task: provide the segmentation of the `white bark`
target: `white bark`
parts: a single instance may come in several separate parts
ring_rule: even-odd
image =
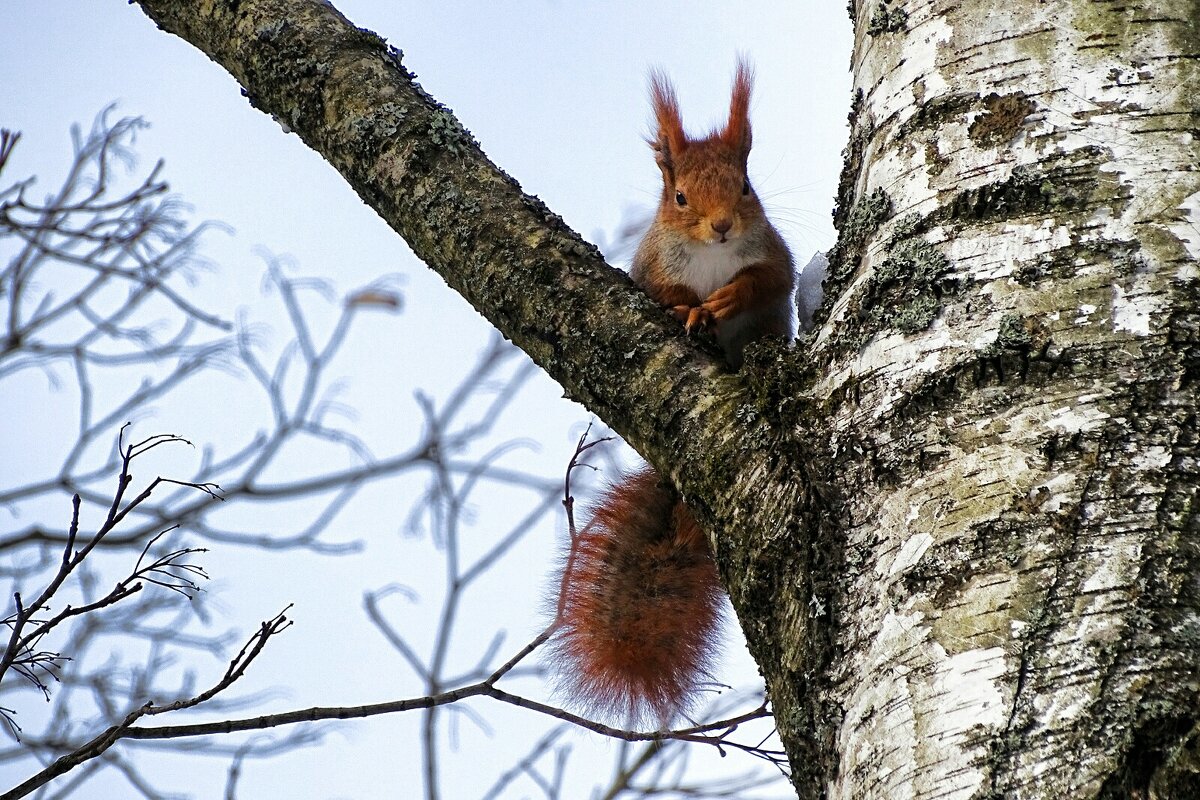
[[[846,656],[832,668],[842,709],[830,798],[1117,797],[1132,786],[1154,793],[1169,783],[1166,764],[1196,720],[1198,615],[1195,575],[1197,543],[1194,358],[1200,247],[1200,21],[1196,2],[929,2],[858,3],[853,72],[863,101],[854,126],[863,166],[845,183],[862,210],[875,190],[886,191],[893,212],[847,260],[852,273],[819,332],[813,353],[826,367],[818,395],[838,401],[830,422],[835,451],[857,471],[844,488],[849,519],[840,647]],[[933,322],[915,334],[895,332],[893,307],[873,318],[864,311],[894,300],[878,283],[909,229],[946,258]],[[908,12],[901,29],[866,31],[880,9]],[[843,344],[857,334],[862,350]]]

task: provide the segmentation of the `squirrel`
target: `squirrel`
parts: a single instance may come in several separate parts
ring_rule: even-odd
[[[552,647],[563,694],[599,716],[664,725],[691,706],[715,659],[724,595],[706,536],[674,489],[647,465],[607,489],[574,541],[562,567],[557,625]],[[753,78],[751,68],[740,58],[734,76],[728,120],[724,127],[696,140],[685,134],[675,89],[664,73],[652,70],[649,89],[657,133],[649,140],[664,181],[656,215],[635,253],[631,271],[632,280],[685,326],[686,332],[711,331],[732,368],[741,368],[745,344],[766,335],[792,338],[794,266],[788,247],[769,220],[746,174],[751,142],[749,108]]]

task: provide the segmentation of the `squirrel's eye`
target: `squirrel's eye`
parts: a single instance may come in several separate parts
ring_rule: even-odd
[[[749,180],[745,180],[743,184],[742,193],[744,196],[748,195],[750,191],[750,187],[748,181]]]
[[[687,206],[686,196],[681,192],[677,191],[675,197],[676,201],[679,206]]]

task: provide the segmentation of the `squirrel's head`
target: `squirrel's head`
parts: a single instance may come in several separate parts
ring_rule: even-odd
[[[762,218],[764,211],[747,177],[747,161],[751,146],[751,130],[748,113],[753,79],[751,67],[740,58],[734,77],[728,120],[723,128],[714,130],[704,138],[692,139],[684,131],[676,93],[669,79],[660,71],[652,71],[650,82],[651,101],[656,123],[656,134],[650,142],[664,182],[658,217],[660,222],[698,242],[723,243],[742,236],[749,225]]]

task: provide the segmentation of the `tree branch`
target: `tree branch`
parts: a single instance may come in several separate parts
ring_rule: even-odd
[[[286,610],[269,620],[264,621],[230,663],[223,677],[207,690],[192,697],[161,706],[147,702],[129,711],[123,719],[75,750],[57,759],[38,773],[0,796],[0,800],[15,800],[26,795],[57,777],[92,759],[99,757],[120,739],[130,738],[134,723],[140,718],[195,707],[214,697],[238,680],[262,651],[271,637],[290,627],[291,621],[285,617]]]
[[[655,305],[537,199],[522,193],[517,183],[486,158],[475,140],[451,112],[422,89],[401,62],[402,53],[371,32],[355,27],[330,4],[316,0],[244,0],[238,3],[197,4],[189,0],[135,0],[160,27],[194,45],[235,77],[253,106],[269,114],[337,169],[361,198],[404,238],[414,252],[574,397],[602,418],[676,487],[709,534],[717,564],[777,703],[804,692],[804,680],[831,652],[824,643],[780,649],[780,639],[804,642],[824,614],[809,574],[811,564],[824,563],[822,552],[807,549],[814,530],[831,519],[824,434],[801,420],[807,376],[796,355],[756,346],[743,373],[731,375],[715,351],[688,341],[678,323]],[[805,725],[780,726],[797,759]]]
[[[763,415],[739,413],[749,401],[745,384],[684,338],[679,325],[658,309],[619,272],[606,266],[596,248],[577,236],[537,198],[522,194],[517,183],[489,161],[461,122],[417,84],[401,63],[401,52],[373,33],[356,27],[329,4],[310,0],[252,0],[235,4],[198,4],[185,0],[137,0],[158,26],[187,40],[231,73],[254,106],[270,114],[338,169],[358,194],[390,224],[423,260],[577,399],[598,414],[685,491],[715,485],[713,462],[745,462],[746,444]],[[689,451],[688,443],[703,443],[702,449]]]
[[[503,665],[485,679],[470,685],[427,696],[356,706],[316,707],[255,717],[185,725],[138,727],[124,724],[118,738],[149,740],[229,733],[270,728],[284,725],[333,719],[352,719],[443,706],[474,697],[483,696],[550,716],[611,738],[627,741],[657,741],[671,739],[732,747],[752,752],[759,748],[729,742],[727,737],[743,723],[771,716],[765,704],[735,717],[676,730],[658,731],[633,731],[605,725],[556,707],[526,698],[498,688],[494,685],[518,663],[543,644],[553,632],[553,625],[540,634]]]

